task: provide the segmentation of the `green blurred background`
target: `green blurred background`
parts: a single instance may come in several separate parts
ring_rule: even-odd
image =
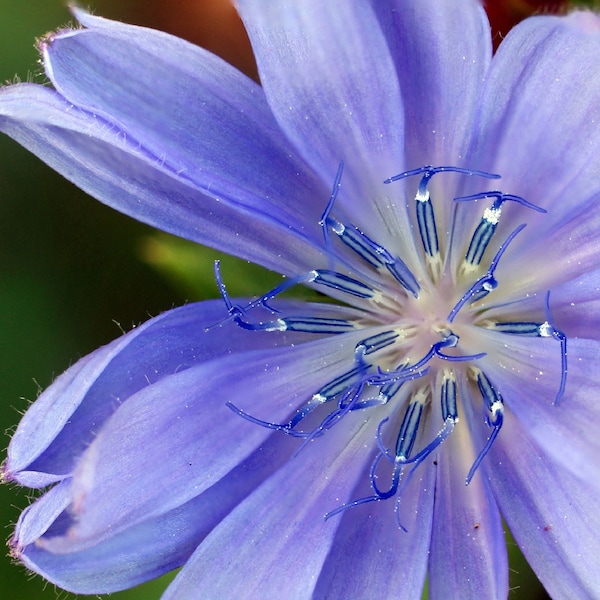
[[[170,240],[88,198],[10,140],[0,136],[0,416],[0,431],[7,431],[0,444],[2,455],[20,414],[53,379],[77,359],[149,317],[184,302],[217,295],[209,266],[217,253]],[[209,10],[219,11],[219,0],[178,1],[94,0],[90,5],[99,14],[170,30],[185,37],[200,40],[252,74],[254,67],[237,23],[233,22],[227,8],[220,12],[221,28],[212,27]],[[43,81],[33,39],[70,22],[70,16],[62,0],[0,0],[0,83],[21,80]],[[0,596],[7,600],[69,599],[73,598],[12,562],[0,545]],[[13,486],[1,486],[0,491],[0,524],[4,541],[8,538],[20,511],[29,503],[26,492]],[[511,598],[546,598],[545,594],[522,559],[514,551]],[[253,270],[248,277],[247,265],[227,264],[230,281],[239,283],[231,292],[240,294],[248,281],[247,291],[254,294],[264,288]],[[166,577],[138,588],[109,596],[117,600],[158,598],[170,579]]]

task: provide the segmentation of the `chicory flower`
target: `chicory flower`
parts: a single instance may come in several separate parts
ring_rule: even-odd
[[[239,9],[255,49],[262,87],[214,56],[170,35],[75,12],[83,28],[50,34],[39,44],[51,87],[23,83],[0,90],[0,128],[100,201],[151,225],[253,261],[284,275],[281,285],[257,299],[230,299],[226,274],[214,269],[222,299],[186,306],[160,315],[74,364],[30,407],[11,441],[3,477],[46,492],[22,514],[11,542],[12,553],[29,568],[65,589],[92,595],[127,588],[183,565],[164,598],[280,597],[301,598],[418,598],[428,575],[431,598],[502,598],[508,594],[508,568],[501,515],[548,591],[557,598],[599,595],[597,498],[600,491],[598,373],[599,345],[600,123],[600,18],[590,13],[530,18],[514,29],[493,57],[486,14],[476,1],[413,0],[266,2],[240,0]],[[304,283],[338,302],[306,303],[279,297],[284,291]]]

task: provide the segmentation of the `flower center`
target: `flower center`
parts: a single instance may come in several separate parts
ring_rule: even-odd
[[[349,507],[400,495],[416,468],[450,436],[459,418],[460,389],[468,389],[480,397],[490,435],[465,477],[467,486],[499,434],[504,420],[504,400],[497,386],[483,370],[480,360],[487,355],[477,348],[477,329],[482,327],[505,335],[551,338],[560,343],[561,373],[555,404],[563,397],[567,373],[567,338],[553,323],[547,291],[545,299],[545,321],[499,321],[485,317],[484,299],[497,288],[496,269],[515,238],[524,230],[525,224],[519,225],[504,239],[492,257],[488,247],[495,236],[505,203],[511,202],[540,213],[547,211],[520,197],[494,190],[454,198],[456,205],[489,200],[454,273],[448,259],[451,247],[442,252],[429,184],[437,174],[452,173],[485,179],[499,179],[499,175],[452,166],[427,166],[398,174],[384,181],[389,184],[415,176],[421,177],[413,200],[423,265],[410,265],[353,224],[337,220],[333,211],[340,188],[343,167],[340,163],[330,199],[320,221],[331,262],[329,269],[317,269],[290,279],[245,306],[234,305],[228,295],[216,262],[215,275],[230,318],[239,326],[252,331],[291,331],[331,336],[359,330],[366,334],[355,346],[350,369],[315,391],[287,423],[274,423],[255,418],[229,402],[229,408],[253,423],[307,440],[321,437],[353,410],[374,410],[401,399],[391,414],[379,421],[376,438],[378,449],[369,475],[373,494],[338,507],[325,516],[329,517]],[[364,316],[352,320],[311,316],[282,316],[269,304],[274,297],[299,284],[317,285],[360,309]],[[423,441],[425,415],[441,415],[438,433],[432,439]],[[378,483],[381,462],[388,464],[390,486],[383,490]],[[250,313],[261,306],[274,316],[268,321],[252,320]],[[437,411],[425,411],[435,401],[439,402]],[[385,444],[391,435],[393,450]]]

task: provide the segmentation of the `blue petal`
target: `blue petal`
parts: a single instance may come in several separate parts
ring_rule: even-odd
[[[318,229],[317,224],[325,197],[319,198],[320,185],[302,161],[295,157],[271,113],[260,86],[217,57],[202,49],[165,33],[111,21],[76,11],[76,15],[89,29],[60,32],[41,43],[47,73],[54,86],[69,102],[106,120],[134,139],[172,171],[218,201],[239,204],[275,216],[286,214],[288,223]]]
[[[394,507],[394,500],[372,503],[347,510],[342,516],[333,516],[342,519],[330,552],[319,577],[313,598],[323,600],[331,598],[394,598],[398,600],[410,600],[420,597],[426,577],[432,526],[435,479],[435,467],[431,461],[422,465],[408,487],[403,491],[398,518],[407,531],[400,530]],[[366,472],[350,498],[366,497],[374,492],[366,485],[369,479]]]
[[[344,215],[390,249],[400,248],[412,235],[405,216],[405,202],[395,202],[395,194],[381,181],[404,169],[404,129],[402,103],[395,66],[376,15],[368,2],[325,2],[317,0],[266,2],[243,0],[237,4],[252,42],[263,86],[270,105],[281,127],[303,157],[325,181],[333,182],[339,162],[345,161],[342,189],[336,206]]]
[[[149,519],[99,543],[76,550],[76,532],[68,528],[74,524],[69,513],[61,514],[70,502],[70,480],[66,480],[52,489],[25,511],[19,521],[12,543],[14,553],[31,569],[62,588],[79,593],[92,594],[112,592],[130,587],[159,576],[183,564],[206,535],[246,496],[289,457],[298,441],[280,434],[271,436],[264,445],[222,480],[200,495],[164,514]],[[58,515],[64,521],[59,532]]]
[[[13,549],[13,553],[20,556],[23,549],[45,534],[58,517],[67,509],[71,499],[71,479],[65,479],[53,487],[24,510],[20,516],[13,536],[9,542]]]
[[[450,3],[437,0],[379,0],[372,2],[391,50],[401,88],[404,112],[406,161],[409,168],[428,164],[439,165],[459,165],[470,140],[473,119],[492,55],[490,28],[484,9],[477,0],[462,0]]]
[[[185,306],[162,314],[81,360],[59,377],[27,411],[10,443],[5,475],[31,487],[43,487],[72,473],[76,461],[111,414],[134,393],[164,377],[211,359],[237,351],[288,344],[291,335],[246,331],[230,323],[204,331],[205,327],[217,323],[227,315],[225,307],[219,300]],[[335,314],[341,318],[351,313],[334,307],[282,302],[278,305],[282,310],[304,315]],[[305,334],[296,334],[293,339],[299,342],[308,339]]]
[[[435,505],[431,543],[429,593],[431,599],[459,598],[463,600],[494,600],[508,597],[508,563],[504,533],[499,511],[493,498],[487,481],[476,475],[469,485],[465,487],[465,477],[474,461],[478,450],[474,448],[470,432],[467,428],[467,420],[463,419],[457,424],[453,433],[444,443],[438,454],[437,480],[435,487]]]
[[[312,598],[316,577],[325,561],[340,521],[333,518],[325,522],[324,514],[328,507],[334,507],[345,500],[371,460],[370,441],[375,434],[373,422],[365,422],[362,415],[352,414],[345,423],[348,427],[332,429],[327,435],[312,442],[280,469],[241,504],[209,534],[163,596],[163,600],[190,600],[198,598],[275,598],[283,595],[299,600]]]
[[[532,441],[527,429],[508,411],[505,415],[504,427],[488,456],[481,466],[489,482],[502,513],[516,541],[552,598],[597,598],[600,587],[600,573],[598,569],[600,517],[598,509],[598,487],[576,477],[549,457]],[[596,460],[597,455],[590,451],[589,460]]]
[[[503,188],[549,210],[547,215],[530,214],[528,221],[549,227],[561,221],[580,202],[587,200],[600,186],[600,79],[590,75],[596,72],[600,53],[600,17],[590,12],[575,12],[566,17],[538,17],[527,19],[512,30],[495,55],[482,99],[479,121],[473,132],[473,154],[484,167],[501,174]]]
[[[317,216],[313,222],[307,211],[307,223],[292,217],[269,202],[261,202],[240,194],[240,202],[209,197],[187,178],[173,170],[160,155],[154,155],[140,145],[139,141],[115,124],[74,106],[57,93],[42,86],[24,84],[0,89],[0,130],[12,137],[85,191],[110,206],[144,222],[185,238],[203,243],[285,273],[295,274],[318,265],[322,237]],[[330,193],[325,187],[321,192],[292,179],[284,179],[292,198],[301,193],[308,199],[322,196],[324,204]]]
[[[227,407],[225,402],[232,401],[258,418],[282,422],[320,387],[346,371],[353,362],[355,346],[365,334],[358,331],[303,344],[233,354],[202,363],[146,386],[121,405],[101,429],[79,461],[74,473],[72,510],[77,518],[71,549],[97,543],[150,517],[164,513],[186,502],[217,482],[255,450],[270,434],[271,430],[249,423]]]

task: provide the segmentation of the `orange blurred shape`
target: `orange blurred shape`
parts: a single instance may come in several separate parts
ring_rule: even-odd
[[[495,48],[506,35],[511,28],[524,19],[535,14],[553,14],[566,12],[568,5],[568,0],[487,0],[484,5],[490,20]]]
[[[248,38],[231,0],[172,0],[168,2],[161,0],[133,0],[128,17],[131,21],[166,31],[195,43],[215,53],[253,78],[258,79],[256,66]],[[568,6],[568,0],[482,0],[490,20],[495,48],[512,27],[525,18],[534,14],[565,13]]]
[[[165,31],[201,46],[218,55],[254,79],[258,79],[256,66],[250,44],[244,28],[231,0],[159,0],[137,0],[120,6],[114,0],[105,3],[110,12],[111,4],[114,10],[118,7],[120,12],[119,17],[130,22]],[[101,7],[103,1],[96,4]],[[108,17],[109,12],[105,11]]]

